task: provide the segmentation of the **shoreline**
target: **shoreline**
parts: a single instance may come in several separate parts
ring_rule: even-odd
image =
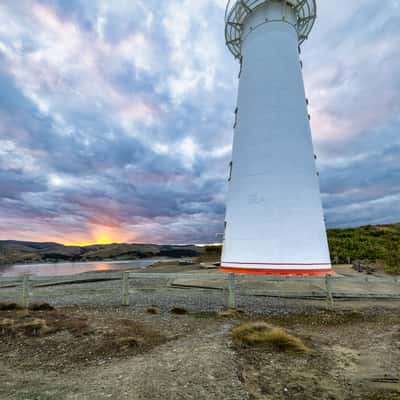
[[[114,260],[74,262],[42,263],[16,264],[4,265],[0,265],[0,277],[10,277],[19,276],[24,273],[41,276],[52,276],[56,277],[60,275],[76,275],[84,273],[114,272],[126,269],[143,270],[155,265],[159,264],[172,262],[177,264],[181,261],[189,260],[189,258],[182,258],[182,259],[163,257],[156,257],[152,258],[145,258],[126,260]]]
[[[100,262],[115,263],[120,263],[136,261],[145,260],[150,260],[156,257],[144,257],[142,258],[131,258],[127,260],[123,259],[116,259],[112,258],[110,259],[88,260],[64,260],[44,261],[24,262],[20,262],[4,264],[0,264],[0,268],[4,267],[15,266],[23,266],[38,265],[59,264],[63,264],[86,263],[96,263]],[[170,257],[157,257],[157,259],[164,260],[162,259],[170,260]],[[171,258],[171,260],[175,260],[177,258]]]

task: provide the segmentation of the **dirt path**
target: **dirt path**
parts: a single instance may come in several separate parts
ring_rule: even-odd
[[[235,354],[226,343],[227,339],[225,334],[231,325],[222,325],[214,332],[199,332],[200,336],[194,335],[163,345],[151,353],[107,367],[99,373],[97,369],[93,371],[87,371],[88,375],[93,377],[82,398],[91,399],[95,398],[102,399],[110,398],[121,399],[157,399],[170,400],[181,399],[212,400],[231,399],[244,400],[248,398],[238,378],[238,372],[235,366]]]
[[[178,400],[176,399],[217,400],[225,399],[236,400],[244,400],[248,398],[239,379],[235,354],[228,342],[229,337],[227,333],[233,325],[229,323],[217,324],[211,321],[201,321],[207,324],[188,335],[168,342],[147,353],[121,360],[105,360],[103,365],[84,367],[65,372],[44,372],[40,370],[28,370],[22,377],[20,368],[0,368],[0,380],[7,384],[0,389],[0,399],[5,400],[40,400],[55,399],[59,400],[128,399],[134,400],[149,399]]]

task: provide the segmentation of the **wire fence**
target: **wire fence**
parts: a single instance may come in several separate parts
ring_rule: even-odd
[[[195,302],[197,297],[200,305],[200,297],[209,296],[217,298],[224,307],[231,309],[238,307],[238,299],[245,296],[254,299],[258,297],[275,297],[293,299],[325,300],[329,306],[333,308],[335,300],[368,299],[400,299],[400,277],[382,278],[373,276],[351,277],[334,276],[318,277],[307,277],[251,276],[234,274],[214,273],[139,273],[126,271],[122,272],[108,273],[104,276],[92,274],[70,276],[46,277],[25,275],[21,277],[11,278],[0,277],[0,300],[4,298],[11,299],[25,308],[36,299],[47,299],[72,296],[78,301],[84,299],[86,303],[95,302],[96,295],[105,299],[113,297],[115,301],[124,306],[134,305],[141,295],[145,295],[150,306],[155,296],[159,299],[169,295],[175,295],[190,294],[190,301]]]

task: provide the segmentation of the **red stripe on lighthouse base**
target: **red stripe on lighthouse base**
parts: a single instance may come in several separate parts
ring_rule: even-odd
[[[253,275],[265,275],[288,276],[324,276],[333,274],[330,263],[260,263],[238,262],[223,262],[220,268],[220,272]],[[244,265],[255,266],[243,268]],[[224,264],[234,264],[238,266],[226,265]],[[261,266],[266,266],[262,268]]]

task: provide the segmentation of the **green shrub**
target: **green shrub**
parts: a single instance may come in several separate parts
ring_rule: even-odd
[[[400,273],[400,224],[394,224],[392,225],[381,225],[373,226],[369,225],[364,227],[343,229],[334,229],[328,230],[328,239],[332,260],[337,259],[339,263],[347,263],[348,257],[352,260],[360,259],[364,260],[367,259],[373,262],[380,260],[384,261],[386,271],[392,273]]]

